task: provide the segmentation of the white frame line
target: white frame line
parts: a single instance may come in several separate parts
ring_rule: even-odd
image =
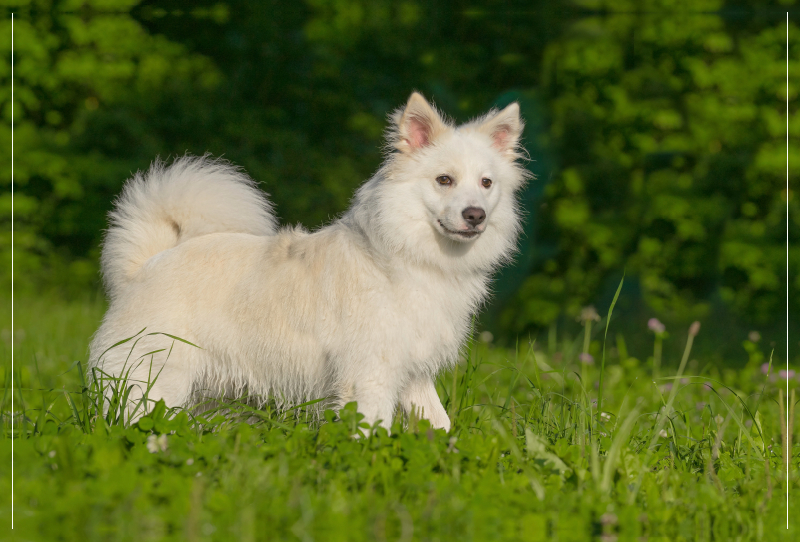
[[[14,13],[11,17],[11,172],[11,395],[11,415],[10,419],[11,429],[11,529],[14,530],[14,390]],[[788,376],[789,372],[789,197],[790,193],[789,184],[789,11],[786,15],[786,88],[787,92],[786,103],[786,269],[786,370]],[[786,528],[789,529],[789,495],[790,477],[789,473],[790,459],[789,440],[787,437],[786,494]],[[789,435],[789,381],[787,377],[786,382],[786,413],[787,435]]]
[[[11,17],[11,71],[11,530],[14,530],[14,403],[13,399],[14,389],[14,84],[14,15],[12,12]]]
[[[790,195],[789,184],[789,11],[786,14],[786,89],[787,93],[786,102],[786,376],[786,436],[786,458],[787,462],[786,467],[786,528],[789,529],[789,496],[790,478],[789,469],[791,462],[791,451],[789,448],[790,437],[789,402],[789,199]]]

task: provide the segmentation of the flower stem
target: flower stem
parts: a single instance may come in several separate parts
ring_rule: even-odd
[[[662,338],[660,334],[656,334],[654,348],[653,371],[653,378],[657,380],[659,378],[661,361],[662,357]]]

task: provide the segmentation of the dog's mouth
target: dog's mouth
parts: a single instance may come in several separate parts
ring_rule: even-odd
[[[475,238],[479,236],[482,232],[477,230],[452,230],[448,228],[443,224],[441,220],[438,220],[437,222],[444,232],[456,238],[466,240],[470,240]]]

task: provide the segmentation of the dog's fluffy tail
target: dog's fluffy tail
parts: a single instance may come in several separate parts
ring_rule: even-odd
[[[149,258],[188,239],[202,235],[221,232],[238,232],[259,235],[275,234],[277,223],[267,197],[245,173],[225,161],[206,157],[181,157],[169,166],[158,158],[146,173],[138,172],[126,183],[109,216],[110,225],[103,244],[101,261],[104,280],[109,296],[114,297]]]

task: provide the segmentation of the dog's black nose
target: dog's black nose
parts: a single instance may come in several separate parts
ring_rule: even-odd
[[[484,210],[480,208],[474,207],[468,207],[462,211],[462,216],[467,223],[474,227],[475,227],[482,223],[486,219],[486,214]]]

